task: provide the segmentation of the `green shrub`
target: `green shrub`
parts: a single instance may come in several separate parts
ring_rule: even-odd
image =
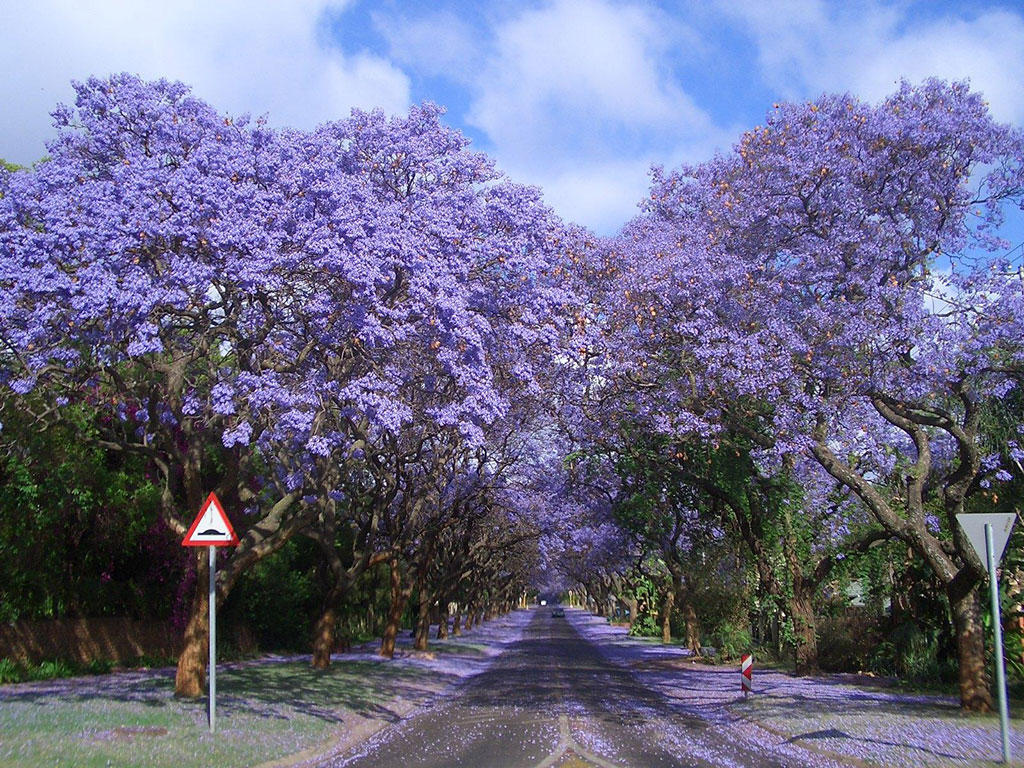
[[[46,660],[33,667],[29,667],[27,671],[27,678],[30,680],[47,680],[73,676],[75,672],[74,668],[64,660]]]
[[[844,614],[824,617],[817,622],[819,665],[824,671],[841,672],[859,672],[869,669],[880,671],[877,664],[870,661],[880,653],[882,640],[879,636],[876,619],[866,612],[851,610]],[[882,652],[894,659],[893,650]]]
[[[717,634],[712,640],[717,650],[717,655],[722,659],[735,659],[750,651],[752,643],[751,633],[747,627],[729,622],[725,622],[720,626]]]
[[[1010,681],[1017,682],[1024,681],[1024,634],[1017,625],[1013,627],[1004,634],[1004,650],[1007,675]]]
[[[99,675],[108,674],[114,666],[112,661],[108,659],[94,659],[84,666],[82,670],[87,674],[92,675]]]
[[[902,678],[914,683],[934,684],[955,682],[957,676],[957,663],[955,657],[940,653],[938,636],[934,632],[926,633],[910,620],[898,626],[887,639],[880,643],[868,663],[873,671]]]
[[[247,625],[252,631],[260,648],[269,650],[308,651],[311,645],[312,623],[318,614],[323,598],[315,571],[319,556],[312,542],[304,540],[290,540],[277,552],[262,560],[244,574],[225,607],[223,618],[225,626],[234,623]]]
[[[124,666],[130,668],[155,668],[172,666],[176,665],[177,660],[172,657],[156,656],[145,654],[124,662]]]
[[[25,674],[22,668],[12,660],[8,658],[0,658],[0,684],[4,684],[20,682],[25,679]]]
[[[630,627],[629,634],[633,636],[644,637],[655,637],[661,635],[661,627],[655,621],[653,616],[647,614],[639,617]]]

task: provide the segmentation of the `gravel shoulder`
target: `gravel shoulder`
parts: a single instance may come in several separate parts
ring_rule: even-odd
[[[520,635],[530,616],[523,610],[490,621],[456,638],[431,642],[431,650],[421,653],[410,650],[411,638],[402,637],[394,660],[386,661],[375,655],[375,643],[333,657],[331,670],[320,673],[309,668],[309,656],[268,656],[255,661],[218,665],[217,733],[208,733],[206,699],[190,701],[173,698],[173,669],[131,670],[106,675],[0,686],[0,768],[27,768],[37,766],[189,768],[203,766],[284,768],[347,749],[483,671]]]
[[[722,728],[733,729],[749,742],[763,745],[768,752],[798,748],[807,756],[807,765],[900,766],[1002,766],[998,716],[962,715],[955,699],[949,696],[903,693],[855,681],[848,675],[795,676],[778,671],[758,670],[755,663],[753,692],[745,701],[741,693],[738,666],[712,666],[694,662],[683,648],[629,637],[624,627],[611,626],[603,619],[575,609],[566,615],[580,633],[596,643],[608,659],[631,670],[644,685],[660,692],[679,711],[702,717]],[[1011,745],[1015,765],[1024,765],[1024,720],[1011,710]]]

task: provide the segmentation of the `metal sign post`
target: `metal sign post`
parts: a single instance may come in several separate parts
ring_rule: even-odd
[[[239,540],[215,494],[211,492],[182,542],[182,546],[207,546],[209,559],[208,577],[209,623],[209,728],[211,733],[215,732],[216,704],[216,549],[220,546],[233,546],[238,544]]]
[[[1002,744],[1002,758],[1004,763],[1009,763],[1011,759],[1009,735],[1009,723],[1000,604],[996,567],[1002,556],[1016,518],[1015,513],[1001,513],[979,514],[957,514],[957,521],[975,550],[986,566],[989,578],[992,619],[994,635],[994,649]]]
[[[208,549],[209,555],[209,726],[211,734],[215,732],[216,690],[216,560],[216,547],[210,545]]]
[[[1009,735],[1009,722],[1004,660],[1004,650],[1002,633],[998,584],[996,570],[996,560],[992,524],[986,522],[985,527],[987,565],[990,584],[991,607],[993,620],[996,672],[1002,743],[1002,754],[1003,762],[1009,764],[1011,759]]]

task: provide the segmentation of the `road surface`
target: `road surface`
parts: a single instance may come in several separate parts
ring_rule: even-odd
[[[351,753],[322,764],[323,768],[468,767],[477,768],[580,768],[588,766],[654,768],[665,766],[757,766],[806,766],[809,760],[765,752],[743,743],[742,727],[729,728],[674,709],[658,694],[640,686],[627,670],[607,661],[596,646],[576,632],[570,619],[552,617],[550,610],[536,609],[522,636],[487,671],[403,721],[382,731]]]

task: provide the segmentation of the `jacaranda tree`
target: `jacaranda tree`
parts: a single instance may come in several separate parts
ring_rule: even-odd
[[[88,398],[116,414],[115,426],[100,441],[109,450],[136,452],[150,460],[161,477],[161,514],[170,528],[182,534],[209,489],[219,492],[243,537],[241,547],[222,553],[217,599],[222,601],[245,569],[282,545],[293,533],[319,523],[326,504],[345,504],[352,472],[382,451],[406,451],[419,438],[482,443],[484,427],[500,417],[513,397],[540,397],[534,365],[549,358],[566,310],[557,270],[565,249],[563,228],[532,190],[509,184],[457,133],[440,125],[438,108],[426,105],[399,119],[363,112],[310,133],[270,130],[260,124],[221,115],[177,84],[120,76],[78,84],[76,106],[56,111],[58,134],[47,161],[31,172],[4,173],[0,182],[0,316],[3,383],[16,393],[41,390],[55,407]],[[195,557],[199,578],[178,670],[177,693],[201,693],[206,636],[205,558]],[[391,497],[389,510],[412,499]]]
[[[1004,246],[996,237],[1004,203],[1020,201],[1024,144],[1020,131],[993,122],[982,99],[963,85],[930,81],[917,88],[907,85],[875,107],[848,96],[824,97],[812,103],[777,105],[765,125],[745,134],[732,152],[698,166],[656,173],[646,214],[633,226],[635,275],[626,295],[627,315],[615,332],[633,341],[633,355],[621,363],[638,380],[654,386],[659,395],[646,401],[661,429],[713,437],[724,429],[742,429],[760,444],[760,461],[782,467],[786,456],[804,455],[859,498],[879,525],[913,549],[929,566],[948,598],[958,641],[961,705],[974,710],[990,709],[977,590],[983,567],[954,522],[983,475],[979,411],[981,401],[1013,387],[1020,371],[1021,284],[1006,262],[984,254]]]

